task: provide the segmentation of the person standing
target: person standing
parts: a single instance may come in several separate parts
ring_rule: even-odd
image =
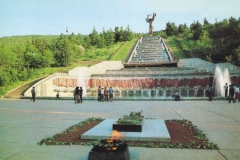
[[[240,95],[239,90],[239,86],[236,86],[235,91],[235,103],[238,99],[238,102],[240,102]]]
[[[33,102],[35,102],[35,87],[33,87],[31,91],[32,97]]]
[[[213,90],[211,86],[210,86],[208,90],[208,93],[209,101],[212,101],[213,94]]]
[[[75,103],[79,103],[80,101],[80,92],[79,87],[76,87],[75,92]]]
[[[112,102],[113,96],[114,89],[113,91],[112,87],[110,87],[109,92],[109,96],[110,102]]]
[[[104,95],[105,103],[107,101],[108,103],[108,91],[106,87],[105,87],[104,91]]]
[[[228,88],[228,95],[227,100],[231,99],[230,98],[230,93],[231,85],[229,85]]]
[[[104,102],[104,89],[102,87],[100,91],[101,102]]]
[[[77,87],[76,87],[73,92],[73,98],[75,102],[75,95]]]
[[[225,97],[228,97],[228,84],[226,83],[224,87],[225,93]]]
[[[56,100],[59,100],[59,92],[57,92],[56,96]]]
[[[101,100],[101,86],[99,86],[98,91],[98,102],[102,101]]]
[[[233,102],[234,103],[235,103],[234,99],[234,95],[235,91],[234,90],[233,85],[230,85],[229,94],[229,102],[230,104],[232,100]]]
[[[82,96],[83,90],[81,86],[79,91],[80,99],[80,103],[82,103]]]

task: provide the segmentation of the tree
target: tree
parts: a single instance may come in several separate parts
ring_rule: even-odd
[[[235,49],[233,53],[233,63],[237,65],[240,65],[240,46],[237,46],[239,47]]]
[[[69,37],[69,39],[70,41],[75,43],[76,41],[76,37],[74,33],[72,33]]]
[[[49,50],[45,50],[45,51],[41,58],[41,66],[44,67],[49,67],[54,64],[54,58],[53,53]]]
[[[103,34],[100,34],[99,42],[97,47],[100,48],[104,48],[106,46],[105,43],[105,39]]]
[[[32,44],[28,42],[27,41],[26,51],[25,49],[24,56],[24,62],[25,64],[23,65],[29,69],[30,68],[34,68],[38,67],[33,63],[34,56],[38,51],[38,49]]]
[[[38,50],[42,55],[44,52],[48,47],[47,48],[47,43],[45,39],[36,39],[32,41],[32,43]]]
[[[209,25],[210,24],[206,18],[204,18],[203,25]]]
[[[67,37],[61,36],[63,37],[58,38],[57,42],[56,43],[56,50],[54,56],[55,59],[58,65],[63,66],[68,66],[70,64],[71,60],[70,47],[70,43]]]
[[[184,33],[185,29],[184,25],[180,24],[179,23],[178,29],[178,33],[181,33],[179,34]]]
[[[94,27],[92,32],[89,36],[91,40],[90,44],[92,45],[90,46],[99,46],[100,41],[100,37],[98,33],[95,28],[96,27]]]
[[[129,41],[133,39],[133,35],[132,30],[131,32],[129,25],[124,31],[122,36],[122,40],[125,41]]]
[[[199,42],[198,40],[199,44],[198,42],[199,46],[209,47],[213,46],[212,45],[213,40],[211,39],[209,34],[207,30],[203,30],[201,36],[200,34]]]
[[[79,45],[83,45],[84,41],[84,37],[79,33],[76,37],[76,43]]]
[[[122,33],[120,33],[124,31],[120,31],[119,28],[120,27],[115,27],[115,42],[121,42],[122,38],[121,37]]]
[[[84,44],[83,44],[86,49],[89,49],[91,45],[91,38],[88,36],[87,35],[84,39]]]
[[[199,40],[197,42],[196,50],[198,50],[194,52],[197,53],[200,58],[210,61],[212,61],[211,57],[213,52],[214,47],[212,43],[212,39],[211,39],[207,30],[203,30],[201,35],[200,36]]]
[[[106,46],[110,46],[113,45],[113,44],[115,40],[115,36],[114,32],[110,29],[111,30],[108,30],[104,36],[105,40],[105,42]]]
[[[194,21],[190,26],[191,32],[193,32],[193,38],[194,40],[198,40],[201,34],[201,26],[202,26],[198,21],[196,22]]]
[[[177,35],[178,31],[178,29],[176,25],[174,24],[176,23],[170,23],[169,21],[166,25],[166,29],[165,30],[167,35],[172,36],[173,35]]]
[[[18,62],[17,54],[15,54],[12,50],[8,49],[10,48],[0,47],[0,86],[10,85],[13,82],[18,80],[18,75],[17,77],[18,71],[17,73],[18,66],[17,62]]]

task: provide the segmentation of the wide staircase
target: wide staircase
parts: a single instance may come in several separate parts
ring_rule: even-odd
[[[167,65],[176,66],[177,63],[174,61],[166,46],[166,45],[161,37],[157,36],[147,36],[140,38],[136,44],[131,54],[127,60],[126,63],[123,64],[125,68],[126,67],[133,67],[152,66],[150,67],[156,66],[160,66]]]
[[[168,61],[172,61],[168,58],[168,54],[167,54],[162,42],[159,37],[143,37],[142,40],[136,48],[136,54],[133,56],[132,61],[133,62],[140,62],[138,61],[145,62],[160,62],[164,61],[164,62]]]

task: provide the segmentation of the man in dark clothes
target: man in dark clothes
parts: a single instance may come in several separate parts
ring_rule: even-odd
[[[234,90],[233,85],[230,85],[229,94],[230,98],[229,96],[229,102],[230,104],[232,99],[233,103],[235,103],[234,98],[233,99],[235,91]]]
[[[101,102],[101,86],[99,86],[98,91],[98,101]]]
[[[75,103],[79,103],[80,101],[80,92],[79,87],[76,87],[75,92]]]
[[[225,93],[225,97],[229,96],[228,95],[228,84],[226,83],[224,87]]]
[[[82,98],[83,90],[81,86],[79,91],[80,97],[80,103],[82,103]]]
[[[212,101],[213,94],[213,90],[211,86],[210,86],[208,90],[208,93],[209,101]]]
[[[33,87],[31,91],[32,97],[33,102],[35,102],[35,87]]]

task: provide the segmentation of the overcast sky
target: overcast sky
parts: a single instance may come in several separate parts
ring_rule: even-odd
[[[128,25],[133,32],[147,33],[149,25],[145,20],[148,14],[156,13],[156,17],[153,23],[154,29],[159,31],[165,28],[167,22],[173,22],[177,25],[186,23],[189,26],[194,21],[198,21],[202,24],[204,17],[211,23],[225,19],[229,19],[231,16],[237,19],[240,17],[240,13],[239,8],[240,4],[240,0],[0,0],[0,37],[18,35],[60,35],[61,33],[66,34],[66,27],[68,27],[68,33],[82,34],[87,35],[91,33],[94,27],[99,33],[103,31],[103,27],[106,30],[112,29],[113,31],[116,26],[126,28]]]

